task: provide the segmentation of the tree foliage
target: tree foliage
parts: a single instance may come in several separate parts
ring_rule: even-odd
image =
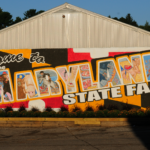
[[[13,21],[12,16],[9,12],[4,12],[2,8],[0,6],[0,30],[14,24],[21,22],[21,21],[29,18],[44,12],[44,10],[36,11],[36,9],[31,9],[27,10],[24,14],[24,18],[20,18],[19,16],[14,19]]]
[[[119,18],[115,17],[111,19],[113,19],[124,23],[137,27],[138,27],[145,30],[150,31],[150,25],[148,21],[146,21],[145,25],[141,26],[143,25],[138,26],[137,22],[135,21],[131,15],[132,14],[127,14],[125,18],[123,17]],[[111,18],[110,14],[108,17],[109,18]]]
[[[0,8],[0,13],[4,12],[3,11],[1,7]]]
[[[21,22],[23,20],[25,20],[32,17],[42,13],[45,11],[43,10],[38,11],[35,9],[30,9],[24,12],[24,16],[25,17],[21,18],[19,16],[15,18],[15,20],[12,19],[12,15],[8,12],[3,11],[3,10],[0,6],[0,30],[14,24]],[[112,18],[112,19],[128,24],[133,26],[138,27],[145,30],[150,31],[150,25],[148,21],[146,21],[145,25],[142,25],[138,26],[138,24],[133,18],[131,15],[132,14],[127,14],[126,17],[122,17],[118,18],[116,17]],[[111,18],[110,14],[108,17]]]
[[[2,29],[7,27],[11,25],[12,25],[13,21],[12,16],[9,12],[3,12],[1,8],[0,11],[0,29]]]
[[[145,25],[143,27],[142,25],[140,26],[139,27],[145,30],[150,31],[150,26],[149,22],[146,21]]]
[[[127,24],[138,27],[138,25],[136,21],[134,20],[133,19],[131,15],[132,14],[127,14],[125,18],[123,17],[119,18],[115,17],[111,19],[114,19]]]
[[[21,22],[23,20],[19,17],[15,17],[17,18],[13,21],[13,25],[14,24]]]
[[[24,16],[23,20],[30,18],[44,12],[44,10],[36,11],[36,9],[30,9],[24,13]]]

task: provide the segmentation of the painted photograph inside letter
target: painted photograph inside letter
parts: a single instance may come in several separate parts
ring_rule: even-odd
[[[100,87],[108,87],[108,83],[110,82],[114,85],[112,86],[120,85],[121,83],[118,75],[116,71],[116,69],[114,65],[113,61],[107,61],[105,62],[101,62],[99,66],[99,77]]]
[[[18,99],[24,99],[26,98],[26,94],[28,94],[29,98],[39,97],[38,96],[37,91],[32,77],[30,73],[26,73],[22,74],[17,74],[17,89],[18,89],[17,93]]]
[[[82,81],[84,91],[85,90],[89,90],[98,88],[97,87],[97,83],[93,83],[92,80],[90,71],[89,66],[90,65],[80,65],[80,73]]]
[[[148,81],[150,81],[150,55],[147,55],[143,57],[144,59],[145,68],[146,70],[145,69],[147,77]]]
[[[40,70],[42,71],[37,71],[36,74],[38,82],[38,86],[40,93],[41,97],[43,95],[49,95],[49,89],[50,87],[51,94],[54,95],[58,94],[60,93],[60,89],[59,85],[56,81],[57,79],[57,75],[54,71],[50,70]]]
[[[75,82],[78,70],[78,66],[70,66],[69,69],[69,74],[66,67],[61,67],[57,69],[58,72],[63,80],[67,86],[65,87],[67,87],[67,91],[68,93],[72,92],[76,92],[76,87]]]
[[[0,71],[0,102],[2,102],[2,95],[5,103],[6,102],[13,101],[12,92],[10,86],[10,79],[8,73],[8,71]]]
[[[128,59],[127,58],[123,58],[119,59],[121,73],[122,75],[124,85],[125,84],[131,83],[131,81],[130,77],[132,77],[135,82],[141,82],[143,81],[142,70],[141,72],[140,57],[138,56],[134,56],[130,59],[132,59],[132,66],[130,63]]]

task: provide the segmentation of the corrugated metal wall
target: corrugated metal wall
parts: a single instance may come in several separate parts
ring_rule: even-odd
[[[63,11],[59,11],[55,13],[48,13],[35,18],[29,20],[4,30],[0,31],[0,49],[23,49],[27,48],[31,49],[38,48],[87,48],[120,47],[150,47],[150,33],[142,31],[142,30],[130,27],[123,24],[120,24],[116,22],[96,16],[85,13],[86,12],[71,11],[67,10]],[[62,18],[62,15],[65,15],[65,18]]]

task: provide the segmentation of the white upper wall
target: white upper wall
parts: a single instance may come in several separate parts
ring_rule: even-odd
[[[66,3],[62,5],[19,23],[2,30],[0,30],[0,49],[33,49],[38,48],[36,49],[45,48],[102,48],[123,47],[150,47],[150,32],[145,31],[141,29],[128,25],[106,17],[100,15],[77,7]],[[65,18],[61,17],[65,14]]]

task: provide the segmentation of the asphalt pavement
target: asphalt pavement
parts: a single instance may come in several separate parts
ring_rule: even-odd
[[[115,127],[111,128],[99,127],[82,127],[78,126],[80,127],[70,127],[44,128],[1,128],[0,131],[0,150],[133,150],[145,150],[150,149],[150,139],[149,137],[150,133],[150,129],[148,126],[144,127],[137,126],[125,127]]]

